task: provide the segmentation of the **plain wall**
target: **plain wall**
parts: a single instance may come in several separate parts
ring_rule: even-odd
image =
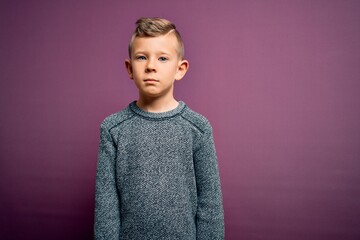
[[[99,137],[99,125],[106,116],[122,109],[137,98],[137,90],[126,74],[123,61],[127,58],[127,46],[137,17],[156,16],[167,18],[176,24],[185,41],[185,54],[190,63],[190,68],[185,78],[176,84],[175,96],[208,118],[213,126],[222,183],[227,240],[271,239],[275,240],[360,239],[360,13],[360,1],[354,0],[262,0],[235,1],[226,0],[198,1],[141,0],[125,1],[85,1],[19,0],[0,2],[0,177],[0,239],[92,239],[93,229],[95,178]]]

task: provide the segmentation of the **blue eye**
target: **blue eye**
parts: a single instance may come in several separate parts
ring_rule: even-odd
[[[166,62],[168,59],[165,57],[161,57],[160,56],[159,61],[164,62]]]
[[[136,59],[139,60],[146,60],[146,57],[144,56],[137,56]]]

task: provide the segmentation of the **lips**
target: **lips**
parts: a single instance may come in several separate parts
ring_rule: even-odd
[[[159,82],[159,80],[153,79],[145,79],[144,82],[149,83],[154,83]]]

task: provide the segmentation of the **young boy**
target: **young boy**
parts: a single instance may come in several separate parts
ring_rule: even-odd
[[[217,163],[211,127],[207,119],[191,110],[184,102],[176,101],[173,95],[174,82],[183,78],[190,64],[184,58],[184,49],[182,40],[174,25],[167,20],[158,18],[141,18],[136,22],[137,26],[129,45],[129,60],[124,61],[129,75],[139,90],[139,98],[123,110],[106,118],[101,125],[101,137],[99,151],[96,184],[95,239],[116,239],[139,240],[155,239],[174,240],[193,240],[198,239],[211,240],[224,239],[224,224],[222,200]]]

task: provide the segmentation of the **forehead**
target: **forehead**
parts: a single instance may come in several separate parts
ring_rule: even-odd
[[[132,49],[131,49],[133,53],[140,52],[165,52],[171,54],[177,54],[178,49],[179,45],[178,41],[175,35],[173,34],[164,34],[166,35],[162,35],[154,37],[135,37],[132,44]]]

